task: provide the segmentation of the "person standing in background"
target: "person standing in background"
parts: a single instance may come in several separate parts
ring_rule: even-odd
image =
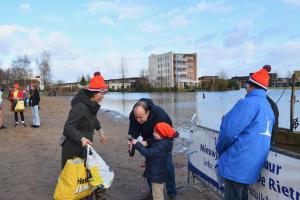
[[[15,122],[15,127],[19,126],[18,125],[18,112],[15,112],[15,107],[18,101],[23,100],[24,100],[24,95],[22,90],[20,90],[20,88],[19,84],[15,83],[14,86],[13,90],[11,91],[8,99],[11,101],[11,111],[14,112]],[[25,112],[21,111],[19,112],[21,117],[22,123],[22,124],[25,128],[26,126],[24,119],[24,113]]]
[[[39,92],[36,85],[35,84],[31,84],[30,87],[30,93],[29,104],[32,108],[32,123],[31,127],[34,128],[39,128],[40,126],[39,108],[40,97]]]
[[[0,91],[0,129],[6,129],[7,128],[3,123],[3,116],[2,101],[3,101],[2,97],[3,93],[1,88]]]

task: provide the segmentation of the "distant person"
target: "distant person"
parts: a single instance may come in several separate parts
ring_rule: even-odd
[[[104,145],[107,141],[107,139],[103,132],[101,128],[100,123],[97,118],[97,114],[100,108],[99,104],[102,100],[108,89],[108,87],[105,83],[103,78],[98,71],[90,81],[88,88],[79,90],[75,97],[72,100],[71,105],[71,109],[67,120],[65,123],[63,134],[66,138],[61,145],[62,145],[62,159],[61,165],[63,169],[68,159],[71,159],[75,157],[82,157],[83,149],[82,147],[86,146],[88,144],[92,144],[93,138],[94,130],[98,131],[100,135],[100,142]],[[95,192],[96,200],[106,200],[105,190],[96,189]],[[93,197],[89,197],[85,199],[90,199]]]
[[[24,101],[24,95],[22,90],[20,90],[20,88],[19,84],[15,83],[13,89],[14,90],[11,90],[9,97],[10,102],[11,100],[11,111],[14,112],[15,122],[15,127],[17,127],[19,122],[18,117],[18,113],[20,113],[21,118],[22,122],[22,126],[26,126],[24,119],[24,113],[23,111],[17,112],[15,112],[15,107],[18,101]]]
[[[30,93],[29,104],[32,108],[32,123],[31,127],[34,128],[39,128],[40,126],[39,106],[40,98],[39,92],[36,85],[35,84],[31,84],[30,87]]]
[[[144,142],[143,142],[146,146],[151,147],[155,142],[153,134],[155,124],[160,122],[164,122],[172,126],[172,122],[171,119],[165,111],[160,107],[156,105],[149,99],[142,98],[134,105],[133,109],[130,114],[129,119],[130,121],[128,134],[130,138],[136,139],[140,136],[143,138]],[[175,178],[175,171],[174,166],[172,160],[172,153],[170,152],[167,159],[167,169],[168,171],[166,181],[166,187],[168,196],[170,200],[174,200],[177,194]],[[146,200],[152,198],[152,192],[150,191],[144,199]],[[134,156],[134,145],[130,150],[131,156]],[[150,188],[151,190],[151,181],[149,177],[146,177]],[[131,143],[129,139],[128,144],[131,147]],[[146,160],[147,163],[147,157]]]
[[[250,76],[246,85],[247,93],[245,98],[238,101],[230,111],[223,117],[220,129],[220,132],[216,148],[220,157],[218,163],[218,172],[220,176],[224,178],[225,188],[224,190],[225,200],[248,200],[248,191],[249,185],[257,182],[261,171],[266,160],[270,148],[270,144],[273,125],[275,120],[271,106],[266,97],[266,92],[269,82],[269,73],[271,70],[271,66],[267,65]]]
[[[143,143],[134,139],[132,141],[133,144],[138,151],[147,159],[146,166],[145,175],[150,178],[152,189],[152,194],[153,200],[164,200],[164,184],[165,184],[168,172],[167,165],[167,159],[172,150],[173,142],[172,138],[175,137],[176,133],[174,129],[168,124],[164,122],[158,122],[154,127],[154,133],[153,133],[155,141],[152,146],[148,148],[144,147]]]
[[[0,91],[0,129],[6,129],[7,128],[3,123],[3,116],[2,101],[3,101],[2,97],[3,93],[1,88]]]

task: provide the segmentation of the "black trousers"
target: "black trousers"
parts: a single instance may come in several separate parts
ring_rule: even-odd
[[[15,122],[17,123],[18,121],[18,112],[16,112],[14,111]],[[24,121],[24,114],[22,110],[20,113],[19,111],[21,118],[21,120]]]

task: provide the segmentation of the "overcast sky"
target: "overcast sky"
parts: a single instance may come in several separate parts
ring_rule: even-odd
[[[273,71],[285,76],[287,72],[300,68],[300,0],[254,0],[250,1],[226,0],[217,1],[209,0],[141,0],[137,1],[119,0],[110,0],[89,1],[85,0],[17,1],[0,1],[0,68],[8,68],[15,56],[27,54],[33,62],[33,69],[35,61],[45,49],[52,54],[52,69],[55,80],[74,81],[82,74],[90,74],[99,69],[106,79],[121,77],[120,69],[122,57],[124,57],[127,70],[127,77],[138,76],[141,70],[148,67],[148,55],[170,52],[189,53],[196,52],[198,56],[198,76],[215,75],[224,70],[229,76],[240,75],[246,75],[259,69],[262,65],[269,64],[273,67]]]

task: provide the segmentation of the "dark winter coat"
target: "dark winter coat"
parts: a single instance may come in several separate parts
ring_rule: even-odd
[[[152,182],[159,183],[163,183],[166,181],[167,173],[167,158],[170,152],[172,151],[173,143],[171,139],[160,139],[162,140],[157,140],[153,143],[151,147],[147,148],[145,147],[139,142],[136,143],[135,147],[146,159],[146,167],[145,174],[151,181]]]
[[[98,130],[101,128],[100,123],[97,119],[97,113],[100,109],[100,105],[96,102],[92,102],[89,98],[85,93],[84,90],[80,90],[77,94],[73,99],[71,103],[72,108],[71,109],[67,120],[64,127],[63,135],[67,137],[65,141],[62,146],[62,167],[64,166],[67,160],[76,157],[81,157],[82,152],[83,148],[82,149],[81,140],[83,136],[93,142],[93,137],[94,129]]]
[[[276,103],[268,96],[267,95],[267,99],[270,104],[273,111],[275,117],[275,121],[273,126],[271,140],[271,142],[272,144],[276,133],[278,130],[279,114],[279,110]]]
[[[30,93],[29,105],[33,107],[34,106],[39,105],[40,99],[40,97],[38,89],[34,89],[36,90],[33,90],[31,94]]]
[[[142,101],[147,103],[149,107],[150,113],[147,121],[143,124],[139,124],[136,120],[134,116],[133,109],[131,112],[129,118],[130,122],[128,134],[132,136],[132,138],[136,138],[141,135],[146,142],[147,140],[147,142],[150,147],[154,140],[153,131],[154,133],[154,125],[159,122],[163,122],[167,123],[172,126],[172,122],[171,119],[165,111],[160,107],[154,104],[150,99],[143,98],[138,101]]]

